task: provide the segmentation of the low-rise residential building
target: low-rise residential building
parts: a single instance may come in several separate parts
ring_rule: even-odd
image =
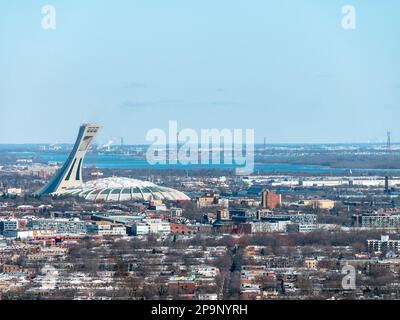
[[[317,209],[322,209],[329,210],[334,208],[335,204],[336,203],[332,200],[326,199],[310,199],[306,200],[301,200],[297,203],[300,205],[310,206],[313,208]]]
[[[353,216],[356,227],[357,226],[371,228],[395,229],[400,228],[400,212],[375,212],[373,213],[364,213]]]
[[[256,222],[251,222],[249,223],[251,227],[251,233],[256,233],[275,232],[286,232],[286,228],[290,221],[277,221],[273,222],[261,221],[254,221]]]
[[[86,227],[87,223],[76,218],[72,219],[33,219],[29,220],[28,225],[28,230],[53,230],[60,234],[86,234]]]
[[[125,226],[121,224],[117,224],[109,222],[103,221],[98,221],[100,222],[96,222],[89,224],[87,224],[87,230],[88,234],[107,236],[110,235],[114,235],[112,236],[119,235],[124,236],[128,233],[126,233],[126,228]]]
[[[1,220],[0,223],[0,234],[1,234],[5,237],[10,238],[14,238],[17,236],[18,228],[18,220],[16,219],[8,219],[4,220]]]
[[[381,252],[386,250],[389,251],[399,252],[400,246],[400,240],[391,240],[388,235],[382,235],[380,240],[377,239],[367,240],[367,246],[369,251],[376,252]]]
[[[318,262],[317,259],[313,258],[307,258],[304,260],[304,264],[307,269],[316,269],[317,267]]]

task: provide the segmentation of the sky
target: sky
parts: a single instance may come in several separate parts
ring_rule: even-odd
[[[179,129],[254,129],[256,142],[279,143],[384,142],[387,130],[392,132],[392,141],[400,141],[400,47],[400,2],[396,0],[190,0],[48,0],[44,1],[0,0],[0,143],[73,143],[78,129],[83,122],[95,122],[103,127],[97,142],[119,141],[122,136],[126,144],[146,143],[146,133],[153,128],[167,129],[169,120],[177,120]],[[342,6],[352,4],[356,10],[356,30],[342,29]],[[42,29],[42,7],[49,4],[56,8],[56,30]]]

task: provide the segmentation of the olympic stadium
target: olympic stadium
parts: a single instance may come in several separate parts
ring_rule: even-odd
[[[182,192],[171,188],[157,185],[151,182],[121,177],[111,177],[84,182],[82,177],[83,161],[90,144],[99,131],[100,127],[94,124],[83,124],[80,128],[76,142],[67,160],[56,174],[46,185],[36,192],[37,196],[46,194],[55,195],[76,195],[92,201],[123,201],[136,200],[140,201],[157,200],[182,201],[188,201],[191,199]]]
[[[99,200],[108,201],[116,201],[139,200],[147,201],[150,200],[159,200],[181,201],[190,200],[190,198],[180,191],[174,189],[156,185],[156,184],[150,182],[120,177],[111,177],[85,182],[80,188],[70,189],[64,193],[66,194],[77,195],[86,199],[95,201]]]

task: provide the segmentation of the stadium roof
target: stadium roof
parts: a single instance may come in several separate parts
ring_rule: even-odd
[[[64,194],[77,195],[86,199],[96,201],[100,200],[107,201],[117,201],[140,200],[142,201],[155,200],[187,201],[191,199],[182,192],[168,187],[160,186],[150,182],[122,177],[112,177],[95,180],[92,180],[84,183],[79,187],[66,190]]]

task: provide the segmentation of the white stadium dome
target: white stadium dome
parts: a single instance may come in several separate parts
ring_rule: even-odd
[[[182,192],[171,188],[156,185],[156,184],[146,181],[121,177],[111,177],[96,180],[92,180],[82,184],[80,187],[67,190],[64,194],[77,195],[86,199],[96,201],[100,200],[105,201],[119,201],[138,200],[142,201],[155,200],[188,201],[191,199]]]

